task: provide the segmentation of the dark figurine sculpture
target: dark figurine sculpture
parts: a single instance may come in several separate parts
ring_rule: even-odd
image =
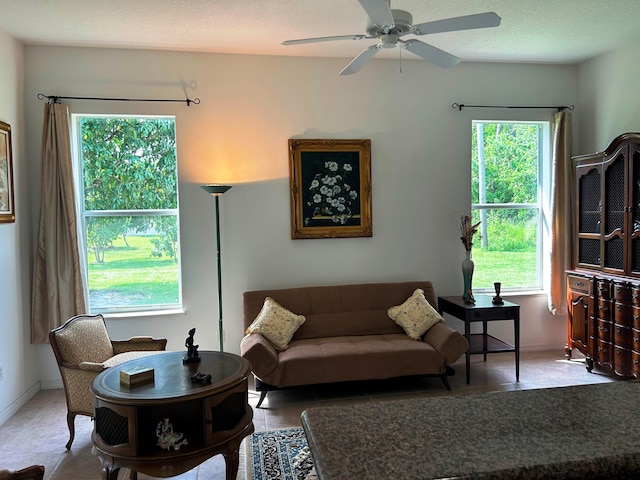
[[[198,372],[191,376],[191,383],[210,384],[211,382],[211,378],[212,378],[211,374],[206,374]]]
[[[187,356],[183,359],[183,363],[193,363],[200,362],[201,360],[199,355],[198,350],[199,345],[194,345],[194,335],[196,330],[197,329],[193,328],[189,330],[189,335],[185,341],[185,345],[187,348]]]

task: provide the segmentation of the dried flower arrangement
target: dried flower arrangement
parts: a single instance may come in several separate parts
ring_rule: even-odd
[[[480,222],[473,224],[470,215],[462,215],[460,221],[461,239],[465,247],[465,251],[471,251],[473,244],[473,236],[477,233]]]

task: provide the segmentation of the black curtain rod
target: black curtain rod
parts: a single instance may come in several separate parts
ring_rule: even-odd
[[[467,105],[463,104],[453,103],[452,106],[453,109],[457,109],[460,111],[464,108],[492,108],[515,109],[556,109],[560,112],[566,110],[573,110],[575,105],[565,106],[509,106],[487,105]]]
[[[47,99],[51,103],[59,103],[59,100],[64,99],[90,100],[105,101],[116,101],[139,102],[165,102],[186,103],[188,107],[192,103],[197,105],[201,102],[199,98],[179,100],[173,99],[143,99],[121,98],[90,97],[66,96],[45,95],[40,93],[36,96],[40,100]]]

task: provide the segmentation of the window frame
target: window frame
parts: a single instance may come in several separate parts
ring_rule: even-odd
[[[475,125],[479,123],[486,124],[534,124],[539,126],[537,166],[537,202],[533,203],[471,203],[471,211],[511,209],[509,210],[537,210],[538,214],[536,242],[536,285],[512,286],[502,284],[501,293],[544,292],[548,287],[548,282],[546,272],[549,268],[545,253],[549,244],[549,224],[547,220],[548,216],[551,182],[550,178],[552,165],[551,132],[552,124],[551,120],[529,119],[472,119],[471,124],[471,134],[474,135]],[[480,293],[494,293],[493,288],[488,287],[474,288],[474,291]],[[471,186],[473,185],[473,171],[471,171]],[[471,151],[470,160],[473,155]]]
[[[176,209],[96,210],[85,210],[84,174],[82,152],[82,139],[80,133],[80,123],[83,118],[143,119],[171,119],[174,123],[174,132],[177,125],[175,115],[126,114],[71,113],[72,164],[76,207],[78,217],[77,228],[83,287],[88,313],[97,314],[110,318],[141,316],[184,313],[182,281],[182,263],[180,229],[179,194],[179,181],[177,143],[177,131],[175,132],[176,142],[175,148],[176,164],[175,174],[176,178]],[[91,307],[89,296],[89,268],[87,238],[87,218],[96,217],[123,217],[146,216],[172,216],[176,217],[177,241],[178,302],[174,304],[157,304],[100,308]]]

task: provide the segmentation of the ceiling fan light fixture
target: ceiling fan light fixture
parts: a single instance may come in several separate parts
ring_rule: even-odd
[[[399,36],[404,35],[410,32],[412,28],[413,17],[411,13],[403,10],[391,9],[394,24],[390,26],[383,26],[373,23],[368,24],[366,29],[368,36],[378,37],[387,34],[395,34]]]
[[[383,35],[380,37],[381,43],[380,42],[381,47],[386,49],[393,48],[397,45],[399,36],[396,34],[386,34],[388,35]]]

